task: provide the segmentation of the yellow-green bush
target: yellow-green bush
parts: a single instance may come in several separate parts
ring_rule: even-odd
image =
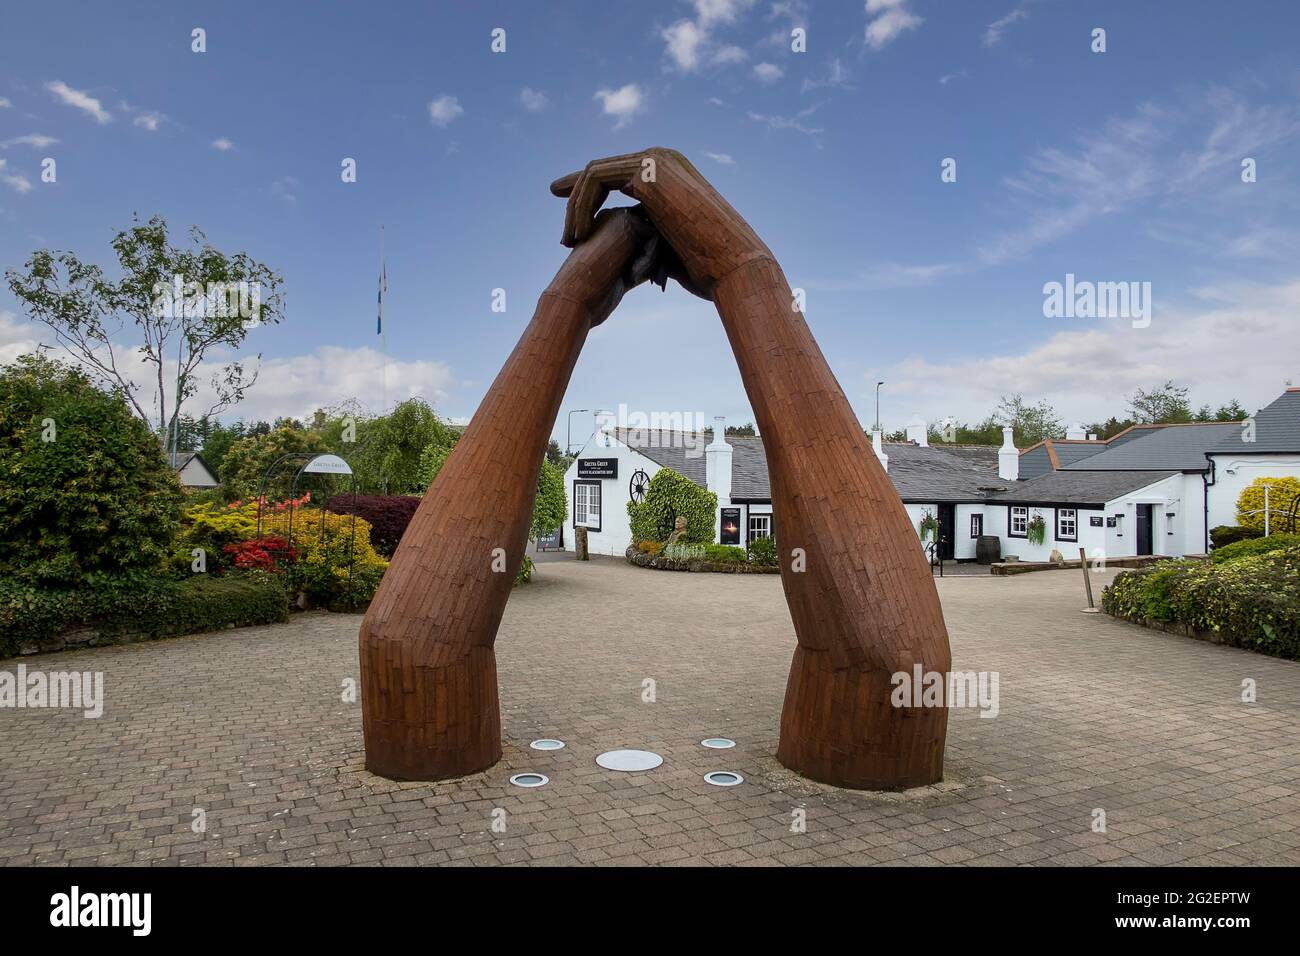
[[[1264,487],[1269,486],[1270,529],[1275,532],[1297,530],[1279,524],[1285,517],[1293,499],[1300,495],[1300,479],[1293,477],[1259,477],[1240,493],[1237,503],[1237,523],[1244,527],[1260,530],[1264,528]]]

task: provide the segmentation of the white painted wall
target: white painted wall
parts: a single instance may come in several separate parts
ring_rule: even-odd
[[[1215,465],[1215,483],[1210,486],[1208,494],[1209,508],[1209,528],[1221,525],[1237,525],[1236,502],[1242,491],[1256,479],[1262,477],[1291,477],[1300,478],[1300,454],[1293,455],[1275,454],[1254,456],[1246,455],[1213,455]]]
[[[200,488],[215,488],[219,483],[216,478],[202,463],[198,457],[192,457],[178,473],[181,484],[187,487]]]
[[[597,432],[578,453],[578,458],[608,458],[618,460],[618,478],[600,479],[602,511],[600,532],[588,529],[589,553],[622,556],[631,540],[630,522],[627,511],[630,481],[634,471],[643,470],[652,479],[661,466],[609,435]],[[577,475],[577,458],[565,473],[565,488],[568,499],[568,508],[565,522],[565,549],[572,551],[575,543],[574,512],[574,482],[594,479],[579,479]]]

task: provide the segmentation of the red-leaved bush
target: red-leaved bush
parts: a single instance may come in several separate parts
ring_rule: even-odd
[[[385,557],[392,557],[422,498],[416,496],[396,495],[356,495],[343,494],[331,497],[325,510],[338,514],[353,514],[371,524],[371,543],[375,550]]]
[[[283,537],[267,537],[226,545],[223,550],[232,556],[233,563],[240,569],[275,571],[279,568],[278,561],[292,562],[297,559],[297,554]]]

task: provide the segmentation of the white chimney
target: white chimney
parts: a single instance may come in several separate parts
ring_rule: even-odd
[[[1085,426],[1080,423],[1076,423],[1069,426],[1066,433],[1066,440],[1084,440],[1086,436]]]
[[[594,415],[594,444],[598,447],[611,447],[609,433],[617,426],[617,418],[614,412],[609,410],[597,410]]]
[[[1014,481],[1018,479],[1019,467],[1019,453],[1014,444],[1012,427],[1007,426],[1003,428],[1004,442],[998,453],[999,478],[1003,480]]]
[[[906,436],[908,441],[912,441],[922,447],[928,447],[928,426],[924,419],[918,416],[913,423],[907,426],[906,431]]]
[[[1087,440],[1092,441],[1097,441],[1097,433],[1088,433]]]
[[[875,454],[885,471],[888,472],[888,466],[889,456],[883,452],[882,435],[881,430],[877,429],[872,432],[872,446]]]
[[[706,464],[706,482],[708,490],[712,491],[717,495],[719,506],[729,506],[732,483],[732,469],[733,447],[725,441],[725,417],[715,417],[712,442],[705,448]]]

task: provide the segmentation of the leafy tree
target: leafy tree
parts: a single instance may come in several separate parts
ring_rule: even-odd
[[[1210,405],[1203,405],[1195,415],[1194,420],[1200,422],[1239,422],[1249,417],[1249,413],[1243,408],[1237,400],[1233,399],[1226,404],[1221,405],[1215,410],[1211,410]]]
[[[350,461],[357,476],[359,488],[369,493],[390,494],[422,494],[427,488],[420,465],[422,453],[431,445],[450,448],[458,436],[433,410],[422,398],[411,398],[399,404],[388,414],[356,421],[356,443],[338,450]]]
[[[220,481],[224,469],[226,456],[235,443],[245,436],[245,427],[242,421],[228,426],[217,423],[213,424],[199,446],[205,461]]]
[[[265,435],[250,435],[234,442],[223,457],[221,469],[222,490],[227,501],[242,500],[258,495],[268,468],[283,455],[301,452],[321,453],[331,451],[326,442],[317,432],[281,426]],[[281,483],[268,488],[268,495],[286,493],[289,489]],[[309,480],[305,485],[300,483],[300,490],[309,490],[316,486]]]
[[[1052,406],[1045,400],[1040,400],[1037,404],[1029,405],[1020,393],[1002,397],[993,414],[984,427],[992,423],[1012,426],[1014,440],[1019,448],[1035,444],[1046,439],[1058,437],[1063,432],[1063,425]]]
[[[1139,424],[1161,424],[1184,423],[1192,421],[1192,414],[1188,399],[1188,388],[1175,386],[1172,381],[1166,381],[1163,385],[1157,386],[1149,390],[1139,388],[1128,400],[1131,417]]]
[[[544,458],[541,466],[529,537],[533,542],[542,535],[562,525],[567,515],[567,497],[564,484],[564,470]]]
[[[84,262],[72,252],[37,250],[20,270],[6,270],[7,287],[35,319],[51,329],[60,345],[100,383],[120,392],[138,417],[162,436],[170,434],[183,403],[198,391],[198,366],[213,354],[241,348],[250,329],[282,320],[281,275],[242,252],[228,255],[211,246],[197,226],[190,230],[190,247],[172,246],[165,221],[158,215],[143,224],[136,217],[131,228],[119,232],[111,242],[121,274],[115,282],[97,265]],[[210,380],[217,399],[205,414],[214,415],[241,400],[258,375],[237,359],[224,364]],[[124,345],[123,329],[135,326],[135,343]],[[131,373],[143,362],[147,383],[142,385]],[[245,296],[220,294],[243,289]]]
[[[1086,430],[1088,434],[1094,434],[1101,440],[1107,440],[1130,428],[1136,423],[1130,419],[1120,420],[1112,415],[1108,420],[1090,425]]]
[[[46,586],[81,584],[87,575],[160,569],[179,520],[182,491],[150,428],[133,414],[122,394],[99,390],[83,370],[39,355],[25,355],[0,370],[0,576],[13,576]]]

